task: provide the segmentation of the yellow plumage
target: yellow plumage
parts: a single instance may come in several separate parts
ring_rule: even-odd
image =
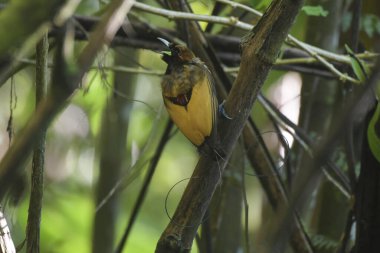
[[[209,136],[212,140],[216,135],[216,125],[217,101],[215,93],[211,74],[206,65],[189,50],[185,46],[170,44],[171,55],[164,54],[163,60],[168,63],[166,74],[163,78],[161,85],[164,102],[168,112],[173,121],[184,135],[196,146],[201,146]]]
[[[203,77],[192,89],[192,95],[186,107],[179,105],[173,103],[164,96],[165,105],[170,116],[174,122],[185,136],[196,146],[200,146],[204,142],[206,137],[211,136],[214,123],[214,114],[215,106],[213,96],[209,87],[209,81],[207,77]]]

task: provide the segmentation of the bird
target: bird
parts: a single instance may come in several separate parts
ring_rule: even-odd
[[[167,63],[166,71],[162,79],[161,84],[163,101],[168,113],[181,132],[198,148],[203,146],[207,143],[210,147],[217,142],[217,125],[218,103],[212,74],[204,62],[199,59],[191,50],[184,45],[172,43],[162,38],[157,38],[169,49],[170,54],[162,52],[162,60]]]

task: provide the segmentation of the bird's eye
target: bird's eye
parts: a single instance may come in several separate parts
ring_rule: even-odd
[[[180,54],[181,51],[180,48],[176,47],[172,50],[177,54]]]

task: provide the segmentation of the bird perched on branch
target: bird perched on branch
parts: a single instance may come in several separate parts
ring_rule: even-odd
[[[161,38],[157,38],[169,48],[171,54],[163,53],[162,58],[168,65],[164,76],[161,83],[164,103],[171,118],[181,131],[195,146],[199,147],[203,146],[207,141],[210,146],[215,145],[217,136],[217,120],[218,104],[212,74],[204,63],[189,49],[183,45],[171,43]]]

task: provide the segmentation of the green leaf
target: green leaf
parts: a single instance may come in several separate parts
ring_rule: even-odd
[[[309,16],[320,16],[325,17],[330,13],[321,6],[320,5],[316,6],[314,6],[306,5],[302,7],[302,11],[303,11]]]
[[[372,38],[374,34],[375,30],[375,28],[373,20],[373,16],[371,15],[364,15],[362,19],[362,25],[365,32],[370,38]]]
[[[380,164],[380,114],[380,105],[378,102],[376,110],[368,126],[367,133],[367,138],[370,149],[373,155]]]
[[[252,7],[253,6],[255,7],[253,8],[260,10],[264,10],[270,5],[271,1],[272,0],[258,0],[260,1],[255,0],[251,0]]]
[[[344,32],[346,32],[350,29],[352,20],[352,12],[345,12],[342,17],[341,21],[342,31]]]
[[[376,19],[376,24],[375,25],[376,31],[379,35],[380,33],[380,19],[378,19],[380,18]]]
[[[367,78],[367,72],[368,68],[365,63],[366,62],[362,61],[356,57],[354,53],[348,46],[349,45],[345,45],[345,47],[350,56],[351,66],[356,76],[361,82],[365,82]]]

